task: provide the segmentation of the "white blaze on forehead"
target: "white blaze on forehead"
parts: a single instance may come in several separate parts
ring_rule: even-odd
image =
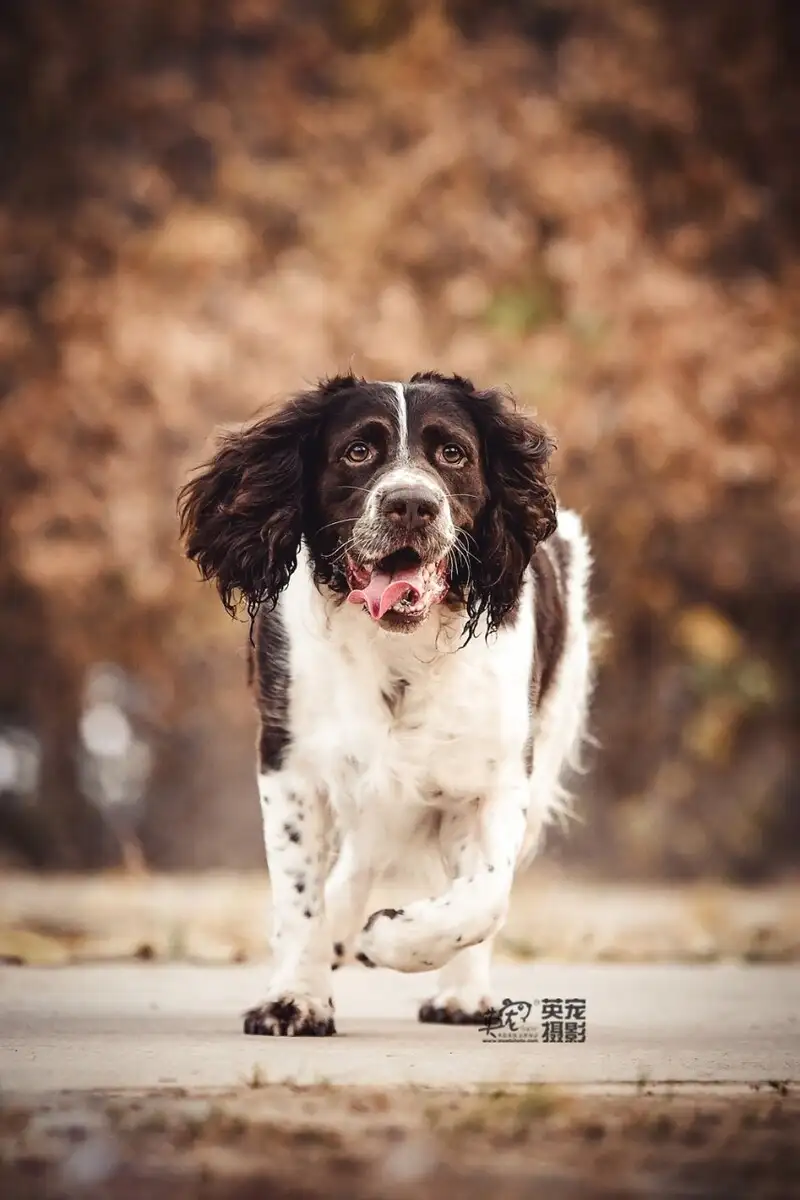
[[[395,395],[399,436],[398,459],[405,461],[408,457],[408,422],[407,401],[402,382],[388,381],[384,385],[391,388]]]
[[[396,464],[389,468],[384,475],[379,478],[377,488],[382,493],[392,488],[399,487],[424,487],[440,496],[444,496],[444,491],[440,483],[430,472],[407,463],[403,464]]]
[[[407,486],[427,488],[444,502],[446,494],[439,481],[429,471],[412,466],[409,449],[407,397],[402,383],[394,381],[379,381],[380,385],[390,389],[395,396],[399,441],[397,451],[384,474],[380,472],[369,490],[364,515],[369,521],[377,521],[380,502],[387,492],[397,487]],[[449,511],[449,506],[445,505],[443,517],[448,529],[452,531],[452,521]]]

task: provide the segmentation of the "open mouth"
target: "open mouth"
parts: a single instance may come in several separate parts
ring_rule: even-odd
[[[441,601],[447,593],[448,585],[445,559],[427,564],[416,550],[405,546],[373,563],[357,563],[348,557],[347,563],[349,587],[348,602],[363,605],[373,620],[379,621],[390,612],[403,616],[412,617],[425,615],[433,604]]]

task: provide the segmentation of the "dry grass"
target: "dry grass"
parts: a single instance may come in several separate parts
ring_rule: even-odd
[[[266,956],[270,891],[264,875],[215,875],[128,877],[115,875],[57,879],[7,875],[0,894],[0,956],[9,962],[54,965],[70,962],[138,959],[222,964]],[[722,959],[771,962],[800,961],[800,888],[788,885],[757,890],[708,885],[694,887],[636,886],[581,883],[537,870],[517,883],[507,924],[498,942],[499,954],[518,959],[541,958],[569,961],[708,961]],[[414,889],[383,887],[375,897],[376,907],[407,899]]]
[[[427,1200],[443,1193],[478,1200],[490,1195],[514,1198],[538,1194],[556,1200],[646,1196],[786,1198],[800,1185],[800,1100],[775,1090],[742,1096],[566,1095],[547,1089],[473,1096],[406,1090],[384,1093],[364,1089],[269,1087],[216,1096],[160,1095],[64,1098],[35,1109],[19,1105],[0,1108],[0,1185],[18,1200],[50,1193],[66,1198],[112,1194],[120,1200],[202,1197],[252,1200],[259,1196],[323,1198],[411,1197]]]

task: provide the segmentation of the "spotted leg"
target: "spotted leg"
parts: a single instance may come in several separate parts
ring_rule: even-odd
[[[378,910],[369,917],[358,939],[356,956],[364,965],[386,967],[407,972],[423,971],[442,967],[456,954],[493,936],[505,922],[515,867],[525,838],[529,792],[527,781],[523,778],[497,793],[476,802],[465,812],[454,857],[457,874],[450,887],[440,896],[413,902],[404,909]]]
[[[418,1015],[420,1022],[446,1024],[481,1024],[492,1006],[490,978],[490,970],[494,939],[490,938],[458,953],[441,970],[438,977],[439,991],[420,1006]]]
[[[264,1002],[245,1013],[244,1030],[248,1034],[302,1036],[323,1036],[335,1033],[331,988],[330,945],[324,906],[326,803],[320,792],[284,770],[259,774],[259,784],[265,844],[270,875],[273,904],[273,973]]]
[[[420,1022],[447,1024],[480,1024],[491,1007],[490,986],[490,970],[494,939],[491,937],[457,953],[439,972],[437,993],[421,1005],[418,1013]],[[472,835],[477,817],[477,803],[443,814],[440,832],[440,844],[443,864],[451,880],[480,870],[481,847],[478,839]]]
[[[359,854],[356,839],[348,834],[344,839],[339,855],[325,887],[325,904],[333,956],[333,970],[342,965],[351,950],[355,938],[364,920],[373,876],[372,869],[365,864],[364,856]]]

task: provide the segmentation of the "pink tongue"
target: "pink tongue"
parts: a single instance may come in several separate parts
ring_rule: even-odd
[[[402,599],[408,597],[413,603],[417,602],[425,589],[420,568],[408,568],[399,570],[393,573],[374,571],[369,581],[364,587],[352,590],[348,596],[348,602],[366,605],[372,619],[379,620]]]

